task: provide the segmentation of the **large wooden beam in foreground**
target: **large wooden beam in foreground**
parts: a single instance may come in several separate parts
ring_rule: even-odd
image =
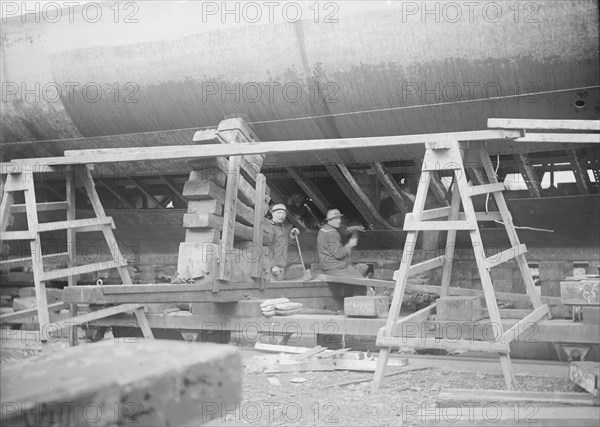
[[[105,342],[73,348],[67,355],[61,352],[1,368],[1,417],[3,426],[43,425],[64,426],[137,425],[142,426],[199,425],[219,416],[222,408],[233,408],[241,399],[241,358],[238,350],[234,346],[166,341],[147,341],[129,338],[129,342]]]

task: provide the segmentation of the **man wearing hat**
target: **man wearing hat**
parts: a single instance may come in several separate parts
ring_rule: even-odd
[[[276,204],[271,207],[270,211],[272,216],[269,226],[264,229],[263,243],[269,246],[269,264],[272,280],[279,280],[299,278],[303,275],[302,269],[290,269],[288,254],[288,246],[294,242],[300,232],[297,228],[292,228],[291,224],[285,222],[287,214],[287,207],[283,204]]]
[[[321,267],[325,274],[352,277],[364,277],[368,268],[367,264],[361,264],[353,265],[348,260],[351,250],[358,244],[358,238],[355,232],[364,230],[364,226],[342,227],[342,222],[343,216],[338,209],[331,209],[327,212],[326,223],[320,230],[317,237],[317,243],[320,263]],[[344,246],[341,237],[343,235],[353,234]]]

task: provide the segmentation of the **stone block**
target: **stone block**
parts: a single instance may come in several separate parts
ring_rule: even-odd
[[[475,321],[480,320],[483,316],[480,296],[450,296],[438,299],[436,311],[437,315],[437,320],[444,321]]]
[[[373,317],[386,316],[389,311],[389,298],[386,296],[355,296],[353,297],[348,297],[344,299],[344,311],[346,316],[353,317]]]

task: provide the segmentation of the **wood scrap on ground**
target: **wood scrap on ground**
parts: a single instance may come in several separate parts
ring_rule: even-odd
[[[502,390],[489,390],[483,389],[479,390],[471,389],[448,389],[441,390],[437,398],[437,404],[444,404],[471,401],[517,402],[547,402],[582,405],[594,405],[598,403],[597,399],[587,393],[567,392],[549,392]]]
[[[312,348],[284,346],[256,343],[255,349],[271,352],[279,352],[275,354],[254,356],[252,360],[246,367],[253,373],[279,373],[288,372],[344,370],[353,371],[374,372],[377,362],[377,358],[369,353],[359,352],[352,352],[348,349],[330,350],[325,347],[317,346]],[[407,359],[391,359],[387,365],[402,367],[408,364]]]
[[[327,388],[357,384],[364,382],[372,381],[374,377],[370,376],[359,379],[352,380],[331,384],[326,385],[320,388],[324,389]],[[386,373],[384,377],[390,377],[402,374],[407,372],[425,370],[434,369],[430,367],[410,367],[408,368],[402,369],[398,371]],[[395,392],[403,391],[408,389],[411,387],[403,387],[405,388],[395,389]]]

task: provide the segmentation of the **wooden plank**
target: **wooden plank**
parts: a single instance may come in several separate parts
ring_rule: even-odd
[[[405,222],[404,227],[403,226],[404,231],[434,231],[457,230],[473,230],[476,228],[476,224],[466,220],[462,221],[433,221],[419,222],[413,221],[409,222]]]
[[[113,219],[110,217],[106,217],[102,218],[94,218],[51,222],[45,223],[39,223],[37,227],[37,232],[48,232],[53,231],[73,229],[77,231],[102,231],[103,226],[109,226],[114,229],[115,227]]]
[[[154,336],[149,324],[147,318],[145,314],[144,307],[140,307],[135,309],[134,313],[136,317],[139,326],[142,331],[143,335],[146,339],[154,339]]]
[[[417,275],[435,268],[442,267],[445,259],[445,255],[430,259],[414,265],[409,268],[408,276],[412,276]]]
[[[507,343],[507,344],[515,340],[531,326],[534,324],[536,324],[546,316],[549,312],[549,307],[545,304],[533,310],[533,311],[518,322],[505,331],[502,335],[502,341]]]
[[[421,219],[423,221],[445,217],[446,219],[450,213],[451,208],[449,205],[444,207],[438,208],[425,210],[422,212]],[[411,212],[405,216],[408,219],[413,220]]]
[[[432,338],[420,338],[398,337],[396,336],[390,337],[378,334],[376,342],[377,346],[396,347],[409,347],[416,348],[439,349],[461,350],[470,351],[505,353],[509,353],[510,349],[508,345],[500,342],[482,341],[451,340]]]
[[[466,192],[467,196],[472,197],[479,195],[492,193],[497,192],[505,191],[505,187],[503,183],[493,183],[491,184],[487,184],[467,187],[467,191]]]
[[[286,170],[307,195],[311,198],[315,205],[323,215],[326,215],[328,209],[331,205],[325,197],[313,182],[304,174],[300,168],[296,167],[285,167]]]
[[[228,256],[233,249],[235,226],[236,207],[238,198],[237,195],[240,181],[245,179],[240,174],[240,158],[237,156],[232,156],[229,160],[224,206],[223,221],[223,231],[221,237],[221,253],[218,280],[229,281],[231,276],[231,261]],[[218,282],[215,280],[215,287],[214,291],[218,291]]]
[[[47,271],[43,273],[42,277],[42,281],[48,281],[66,277],[70,275],[77,275],[110,269],[125,266],[128,264],[119,264],[114,261],[105,261],[103,262],[93,263],[70,268]]]
[[[476,212],[475,215],[477,221],[480,222],[501,221],[502,219],[500,212],[494,211],[489,212]],[[444,212],[449,211],[450,207],[444,207],[442,208],[431,209],[423,212],[423,219],[427,219],[427,220],[441,217]],[[466,221],[466,217],[464,213],[459,212],[455,220]],[[415,222],[411,213],[410,213],[405,215],[405,221],[410,222]],[[426,212],[431,212],[430,214],[426,214]]]
[[[290,363],[286,364],[276,363],[271,364],[265,367],[264,372],[268,374],[279,373],[297,372],[316,371],[331,371],[335,370],[335,365],[333,360],[326,360],[318,359],[312,361],[297,363]]]
[[[95,320],[122,313],[129,312],[133,312],[139,308],[143,308],[143,304],[121,304],[123,305],[114,306],[83,314],[75,317],[62,320],[52,323],[52,329],[57,330],[61,330],[66,328],[71,325],[78,325]]]
[[[488,270],[510,260],[528,252],[525,244],[521,244],[517,246],[509,249],[508,249],[497,254],[493,256],[487,257],[484,260]]]
[[[388,172],[382,162],[376,162],[369,165],[390,196],[401,213],[407,213],[411,211],[413,203],[410,199],[404,196],[398,184]]]
[[[487,427],[491,426],[502,427],[529,427],[533,426],[540,427],[596,427],[600,416],[600,408],[573,406],[546,407],[532,404],[519,406],[515,405],[505,406],[490,404],[486,406],[479,407],[468,404],[463,407],[452,405],[441,408],[415,408],[414,417],[422,427],[453,427],[458,426]]]
[[[43,260],[41,257],[38,262],[32,262],[32,267],[34,278],[34,284],[36,296],[36,304],[38,312],[38,320],[42,343],[46,342],[48,337],[45,327],[50,321],[48,309],[47,296],[43,277],[44,273],[43,268]],[[24,191],[28,228],[35,233],[35,238],[30,241],[30,250],[33,257],[37,255],[43,255],[41,242],[39,234],[34,232],[38,225],[38,219],[36,205],[37,205],[34,184],[34,178],[32,173],[24,173],[23,178],[27,189]]]
[[[561,300],[564,304],[573,305],[600,306],[600,281],[597,279],[583,279],[585,280],[573,281],[564,281],[560,282],[561,294]]]
[[[595,134],[567,133],[527,133],[525,136],[517,138],[513,141],[520,143],[561,143],[584,144],[598,144],[599,135]]]
[[[23,266],[30,265],[32,261],[31,257],[26,257],[22,258],[16,258],[0,261],[0,269],[6,270],[14,268]],[[68,252],[63,253],[42,255],[42,260],[46,261],[50,260],[55,265],[64,264],[68,263]]]
[[[0,324],[5,323],[18,323],[18,321],[24,319],[37,315],[38,311],[37,307],[29,309],[22,310],[11,313],[0,315]],[[68,304],[61,302],[57,302],[48,305],[47,307],[49,312],[59,311],[63,309],[68,308]]]
[[[76,185],[74,171],[72,166],[67,166],[66,171],[66,198],[67,208],[66,217],[67,221],[72,221],[76,219]],[[67,254],[68,260],[67,267],[72,268],[76,266],[76,230],[71,228],[67,229]],[[78,339],[78,329],[77,325],[69,326],[69,341],[71,346],[77,345]],[[77,315],[78,309],[76,304],[69,304],[69,311],[70,317],[74,317]],[[68,276],[68,286],[75,286],[77,283],[77,277],[72,275]]]
[[[437,303],[434,303],[424,308],[401,319],[397,320],[396,324],[392,332],[392,336],[396,337],[401,335],[398,330],[404,325],[411,324],[419,324],[427,320],[428,316],[432,314],[433,310],[437,307]],[[382,331],[383,327],[379,330]]]
[[[344,164],[338,164],[337,166],[349,185],[352,189],[364,207],[370,211],[370,217],[372,217],[374,223],[381,227],[388,229],[394,229],[379,213],[378,209],[374,205],[369,198],[358,184],[348,169]]]
[[[327,350],[327,348],[325,347],[319,346],[315,346],[307,351],[300,354],[295,355],[291,357],[291,359],[297,361],[301,361],[317,355],[322,352]]]
[[[600,375],[600,363],[591,361],[582,361],[580,362],[573,362],[569,363],[569,379],[581,387],[589,393],[597,397],[599,393],[600,385],[599,381]]]
[[[595,405],[594,397],[584,393],[570,392],[549,392],[504,390],[482,389],[441,389],[436,399],[437,404],[441,405],[466,401],[523,402],[548,402],[579,405]]]
[[[1,199],[0,206],[0,242],[6,240],[4,236],[10,221],[10,216],[11,208],[14,202],[14,193],[6,191],[6,186],[4,186],[4,190],[3,195]]]
[[[37,203],[36,208],[38,212],[45,211],[63,210],[68,208],[68,205],[66,201],[60,201],[56,202]],[[26,213],[26,204],[16,204],[12,206],[11,213]]]
[[[6,231],[2,233],[1,241],[8,241],[29,240],[34,240],[37,236],[35,232],[31,231]]]
[[[579,130],[600,131],[600,120],[561,120],[539,119],[525,119],[503,118],[488,118],[487,125],[488,128],[513,129],[551,130]]]
[[[263,242],[263,220],[264,218],[263,211],[265,203],[265,197],[266,179],[263,174],[258,174],[256,178],[256,192],[257,196],[255,206],[252,233],[252,241],[256,250],[261,251],[259,259],[254,261],[251,266],[251,277],[257,279],[261,279],[261,288],[264,288],[263,273],[263,258],[262,254]]]
[[[508,138],[519,138],[523,132],[512,130],[483,130],[475,131],[409,135],[382,137],[349,138],[287,141],[261,142],[250,144],[216,144],[195,146],[164,146],[155,151],[148,151],[146,147],[139,147],[137,152],[125,152],[115,148],[110,154],[100,153],[96,150],[77,150],[77,154],[71,155],[72,150],[65,150],[65,157],[51,157],[32,159],[18,159],[19,167],[28,168],[34,172],[46,172],[47,168],[41,168],[39,164],[57,166],[61,165],[127,162],[153,160],[196,159],[223,156],[235,156],[253,154],[275,154],[354,149],[352,148],[366,149],[378,147],[392,147],[404,145],[422,144],[432,141],[445,141],[449,140],[472,141],[504,140]]]
[[[301,347],[282,345],[278,345],[256,342],[254,348],[257,350],[272,352],[283,353],[301,354],[311,349],[307,347]]]

